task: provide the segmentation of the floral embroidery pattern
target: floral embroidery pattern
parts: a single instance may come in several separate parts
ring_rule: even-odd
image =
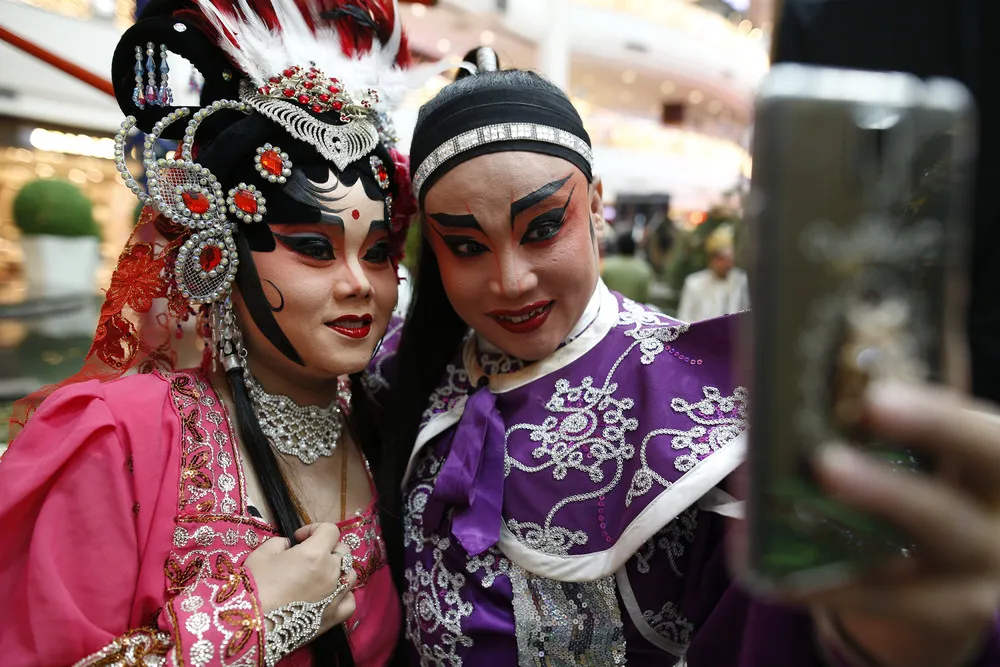
[[[551,525],[551,518],[554,513],[554,509],[547,518],[545,526],[527,522],[522,522],[512,519],[506,519],[506,525],[513,535],[523,544],[528,547],[545,553],[557,555],[568,555],[570,550],[575,546],[582,546],[589,540],[585,531],[573,531],[560,526]]]
[[[551,467],[554,479],[563,480],[571,468],[586,473],[594,484],[604,481],[603,464],[608,461],[630,459],[634,454],[634,447],[626,442],[626,435],[638,428],[638,420],[624,416],[635,404],[631,398],[617,399],[613,397],[619,386],[613,382],[601,387],[594,387],[592,377],[586,377],[577,388],[562,378],[555,383],[555,392],[546,405],[546,409],[551,413],[540,425],[515,425],[507,434],[519,430],[528,430],[532,441],[541,443],[532,453],[532,457],[543,462],[538,466],[529,466],[508,456],[507,465],[532,474]]]
[[[514,472],[532,474],[550,472],[555,480],[573,479],[577,493],[555,500],[543,519],[530,521],[515,517],[506,517],[509,530],[526,547],[552,555],[568,555],[574,548],[586,545],[589,538],[582,526],[559,526],[558,513],[572,504],[599,501],[604,516],[608,502],[623,480],[631,483],[621,501],[627,509],[635,499],[658,487],[666,490],[672,483],[650,465],[647,454],[666,437],[672,450],[685,450],[673,460],[674,470],[685,474],[700,462],[735,439],[747,427],[748,391],[739,386],[731,396],[723,396],[717,387],[702,387],[703,399],[694,403],[675,395],[670,404],[674,413],[685,415],[694,425],[674,426],[642,432],[634,412],[636,401],[625,393],[616,376],[630,372],[621,368],[635,354],[642,365],[651,365],[670,343],[689,330],[688,326],[625,299],[618,313],[617,328],[633,341],[610,366],[603,377],[586,376],[577,384],[561,377],[554,382],[552,394],[544,405],[548,413],[540,423],[521,423],[508,427],[505,472],[508,477]],[[519,431],[527,432],[530,442],[537,444],[528,455],[524,445],[514,439]],[[612,543],[615,538],[605,532],[604,539]]]
[[[169,634],[152,628],[138,628],[118,637],[110,644],[91,655],[76,663],[73,667],[163,667],[166,663],[165,659],[173,644]]]
[[[239,564],[262,540],[258,531],[268,532],[265,526],[242,514],[247,506],[244,479],[223,407],[203,377],[195,373],[164,374],[170,388],[170,395],[181,421],[181,457],[177,522],[173,536],[173,549],[168,555],[164,567],[168,595],[172,595],[164,610],[167,624],[177,630],[183,627],[186,633],[175,635],[175,650],[181,660],[196,667],[219,661],[224,665],[256,664],[263,649],[261,614],[247,571]]]
[[[635,302],[624,298],[618,321],[618,326],[634,326],[624,334],[638,341],[642,355],[641,363],[645,365],[652,364],[657,356],[663,352],[666,344],[676,341],[680,335],[688,331],[689,325],[685,323],[679,323],[666,316],[643,307]]]
[[[356,588],[363,588],[379,568],[386,564],[386,550],[381,531],[378,512],[372,511],[359,516],[349,524],[341,527],[341,541],[350,547],[354,556],[353,566],[358,578]]]
[[[249,585],[249,579],[244,569],[233,564],[228,553],[220,552],[211,557],[201,553],[205,562],[215,563],[203,576],[199,577],[180,594],[168,602],[166,610],[171,623],[176,628],[182,627],[196,640],[188,647],[178,637],[176,650],[194,665],[204,665],[213,659],[217,651],[224,664],[241,664],[259,654],[263,640],[260,618],[261,614]]]
[[[666,436],[670,438],[670,446],[675,450],[685,450],[689,452],[677,456],[674,462],[675,469],[683,473],[693,470],[699,462],[733,441],[748,425],[748,393],[745,388],[737,387],[732,396],[723,396],[716,387],[703,387],[703,401],[692,403],[678,397],[671,400],[671,407],[675,412],[686,414],[696,425],[686,430],[664,428],[653,430],[644,437],[640,449],[641,466],[634,474],[626,501],[626,507],[636,498],[647,493],[657,484],[665,488],[670,486],[670,482],[654,471],[647,463],[647,449],[655,438]]]
[[[407,590],[402,597],[406,612],[406,636],[418,651],[422,667],[459,667],[464,663],[458,653],[459,647],[471,648],[472,640],[462,631],[462,620],[472,615],[473,605],[462,599],[461,592],[466,583],[464,574],[450,572],[443,563],[444,553],[450,546],[450,539],[431,537],[433,565],[428,570],[420,561],[406,571]]]
[[[684,616],[673,602],[666,602],[658,612],[647,610],[643,612],[643,618],[656,633],[672,643],[682,646],[690,645],[694,630],[693,624]]]
[[[475,574],[482,571],[481,585],[486,588],[491,588],[498,578],[505,577],[509,578],[511,563],[495,545],[479,556],[473,556],[469,558],[466,568],[468,574]]]
[[[641,574],[649,574],[652,569],[650,564],[657,552],[664,552],[671,570],[678,576],[684,576],[679,561],[688,547],[694,542],[697,523],[698,511],[696,507],[690,507],[668,524],[649,540],[634,555],[637,571]]]
[[[420,561],[403,572],[408,586],[402,595],[406,616],[405,635],[419,654],[421,667],[461,667],[463,662],[458,650],[472,647],[473,642],[463,630],[462,621],[472,615],[473,605],[462,598],[461,592],[466,582],[465,574],[449,571],[444,562],[444,554],[451,545],[450,539],[425,534],[422,520],[423,512],[433,488],[432,482],[441,468],[441,461],[429,451],[418,463],[414,476],[415,481],[405,497],[404,526],[404,545],[419,554],[431,554],[430,566]]]
[[[423,414],[421,428],[435,416],[459,407],[464,404],[471,387],[467,371],[463,368],[450,363],[446,368],[446,375],[444,380],[432,394],[429,399],[429,405]]]
[[[405,498],[404,525],[403,537],[405,547],[414,549],[416,553],[422,553],[425,543],[423,518],[427,502],[433,490],[433,482],[441,468],[442,460],[429,453],[420,459],[414,472],[413,478],[420,481],[413,484]]]

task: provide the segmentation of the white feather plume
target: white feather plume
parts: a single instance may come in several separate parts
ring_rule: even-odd
[[[399,107],[407,94],[421,87],[444,68],[437,64],[405,68],[399,67],[395,62],[401,44],[402,28],[397,0],[393,0],[394,26],[390,39],[384,45],[374,40],[370,52],[348,56],[344,54],[340,37],[329,21],[320,18],[320,11],[314,0],[305,1],[316,29],[311,29],[293,0],[271,0],[280,28],[272,32],[245,0],[235,0],[240,15],[232,16],[222,12],[209,0],[196,0],[202,12],[220,34],[220,46],[248,76],[256,88],[266,84],[269,78],[292,66],[307,67],[314,65],[328,77],[339,79],[343,88],[356,99],[361,99],[368,89],[378,90],[380,100],[378,110],[387,113]],[[233,35],[235,45],[227,36]]]

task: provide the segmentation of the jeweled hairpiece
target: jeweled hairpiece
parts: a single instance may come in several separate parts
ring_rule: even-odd
[[[239,211],[238,218],[250,223],[263,214],[264,199],[250,186],[241,184],[232,190],[227,198],[215,175],[191,158],[197,128],[208,116],[227,108],[249,113],[248,105],[238,101],[219,101],[193,114],[185,130],[185,137],[178,150],[179,158],[155,158],[153,148],[166,127],[192,114],[188,108],[177,109],[155,124],[153,131],[146,136],[143,154],[148,193],[144,192],[128,169],[125,156],[125,138],[137,119],[128,116],[115,137],[115,157],[116,165],[127,185],[144,205],[151,207],[174,223],[192,230],[192,234],[179,249],[174,267],[174,276],[178,289],[194,306],[221,301],[230,293],[239,263],[236,245],[233,236],[236,225],[226,217],[226,209]]]
[[[300,6],[289,0],[271,2],[267,12],[256,11],[251,0],[220,4],[215,0],[195,0],[219,37],[219,45],[246,76],[240,87],[239,98],[258,113],[280,125],[293,137],[314,147],[319,154],[341,170],[373,151],[382,139],[379,131],[386,126],[381,116],[391,108],[398,107],[406,94],[420,86],[440,68],[404,70],[397,62],[402,41],[402,29],[397,3],[393,2],[392,32],[385,41],[375,40],[369,50],[361,53],[347,49],[333,22],[327,19],[318,3],[307,1]],[[338,113],[340,124],[325,122],[313,114]]]
[[[226,200],[228,211],[244,223],[262,222],[263,217],[266,213],[266,199],[257,189],[255,185],[241,182],[234,188],[229,191]]]
[[[264,179],[272,183],[284,184],[291,173],[292,163],[288,155],[280,148],[267,143],[256,149],[255,168]]]
[[[413,176],[413,189],[415,197],[419,200],[425,183],[430,176],[449,159],[483,145],[514,141],[530,141],[553,144],[570,150],[582,157],[593,170],[594,159],[591,147],[577,135],[562,129],[533,123],[508,122],[490,125],[467,131],[449,139],[432,151],[420,164]]]
[[[333,163],[341,170],[374,150],[380,140],[378,130],[373,118],[366,116],[348,117],[348,122],[342,125],[335,125],[321,121],[293,102],[270,95],[261,94],[245,84],[241,90],[241,100],[254,110],[278,124],[293,137],[313,146],[321,156]]]
[[[383,190],[387,190],[390,186],[389,175],[384,163],[379,157],[374,155],[370,157],[370,164],[373,175],[376,179],[380,188]]]

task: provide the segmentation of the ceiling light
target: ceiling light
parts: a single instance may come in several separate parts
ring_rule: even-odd
[[[665,81],[661,84],[660,89],[661,93],[665,95],[669,95],[673,94],[676,90],[676,85],[669,81]]]
[[[630,70],[626,70],[622,72],[622,81],[626,84],[633,84],[637,79],[637,75],[635,71]]]
[[[412,4],[411,7],[411,12],[414,17],[421,17],[425,15],[426,11],[426,6],[419,4]]]
[[[737,28],[738,32],[743,35],[747,35],[753,28],[753,23],[749,20],[745,19],[740,22]]]
[[[36,128],[31,131],[28,142],[35,148],[42,151],[64,153],[96,157],[110,159],[114,159],[114,140],[106,137],[96,137],[80,134],[73,134]]]
[[[442,53],[448,53],[451,49],[451,41],[445,38],[441,38],[437,43],[437,49]]]
[[[480,35],[480,41],[481,45],[486,46],[490,46],[494,44],[495,40],[495,35],[492,31],[484,30]]]
[[[746,35],[751,39],[756,41],[762,39],[763,35],[763,31],[759,28],[754,28]]]
[[[694,90],[690,92],[688,98],[689,102],[694,105],[700,104],[704,99],[704,94],[700,91]]]

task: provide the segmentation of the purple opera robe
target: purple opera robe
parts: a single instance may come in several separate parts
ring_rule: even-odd
[[[732,375],[732,344],[738,315],[686,325],[614,294],[600,283],[586,312],[566,343],[548,359],[526,366],[471,336],[429,402],[404,481],[405,629],[412,665],[443,667],[605,665],[715,667],[806,667],[847,664],[836,657],[825,663],[809,617],[800,611],[755,602],[729,579],[723,545],[724,518],[741,516],[741,504],[724,490],[725,480],[744,460],[748,395]],[[370,369],[374,385],[384,383],[395,345],[390,341]],[[993,646],[981,665],[997,665],[1000,648]]]

